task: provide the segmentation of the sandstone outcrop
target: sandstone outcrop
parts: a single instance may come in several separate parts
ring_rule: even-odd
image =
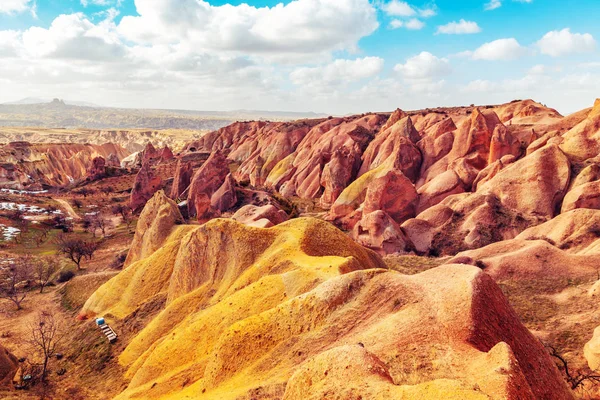
[[[161,177],[155,174],[150,164],[144,164],[136,176],[133,188],[131,192],[129,205],[132,210],[136,211],[142,209],[146,203],[158,190],[162,189],[163,184]]]
[[[135,235],[126,259],[124,266],[126,267],[139,260],[148,257],[160,248],[165,243],[170,232],[174,226],[183,223],[183,218],[176,204],[165,195],[164,191],[158,190],[146,204],[137,222]]]
[[[590,158],[595,157],[600,153],[600,99],[597,99],[587,118],[567,132],[562,136],[564,141],[559,146],[563,151],[571,160],[578,161],[583,161]]]
[[[88,171],[87,176],[88,180],[95,180],[100,179],[106,175],[106,160],[102,157],[96,157],[92,160],[92,164]]]
[[[227,176],[230,172],[229,167],[229,163],[225,156],[220,152],[216,150],[209,158],[194,174],[192,178],[187,197],[188,213],[190,217],[196,217],[200,220],[205,220],[213,216],[215,211],[211,206],[211,198],[216,191],[222,186]]]
[[[97,145],[81,144],[31,144],[27,142],[15,142],[0,147],[0,186],[7,188],[20,189],[25,189],[30,185],[40,185],[52,187],[65,187],[81,182],[86,178],[95,158],[100,157],[106,160],[110,154],[114,154],[118,157],[124,157],[128,155],[127,151],[119,146],[112,144]]]
[[[226,177],[222,185],[215,191],[211,197],[211,201],[210,205],[212,209],[220,213],[224,212],[234,207],[238,201],[236,191],[236,183],[231,174],[226,176]]]
[[[396,222],[384,211],[378,210],[373,212],[364,214],[362,218],[355,226],[352,233],[352,236],[356,242],[363,246],[371,249],[383,255],[388,254],[402,254],[408,251],[411,247],[406,236]]]
[[[584,355],[588,363],[589,368],[593,371],[596,371],[600,366],[600,327],[598,327],[593,331],[593,336],[591,340],[585,344],[584,349]]]
[[[192,179],[193,174],[193,170],[191,162],[185,162],[180,159],[177,164],[176,171],[171,189],[170,196],[173,199],[179,199],[183,195],[189,187]]]
[[[151,255],[136,262],[101,287],[85,305],[81,315],[110,314],[120,320],[160,292],[168,297],[166,307],[128,344],[118,360],[127,370],[128,386],[116,399],[182,397],[233,399],[258,393],[260,398],[274,392],[289,400],[329,397],[326,393],[377,398],[391,397],[469,399],[499,398],[518,399],[572,399],[571,395],[554,364],[540,342],[525,329],[493,280],[474,266],[448,265],[411,276],[384,270],[382,260],[324,221],[300,218],[266,229],[251,228],[227,219],[218,219],[191,228],[183,237],[173,238]]]
[[[232,219],[249,226],[262,228],[266,228],[280,224],[288,220],[289,216],[282,210],[271,204],[260,206],[249,204],[239,209],[232,217]]]

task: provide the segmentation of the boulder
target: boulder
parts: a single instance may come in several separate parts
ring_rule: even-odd
[[[584,349],[584,355],[587,361],[589,367],[592,371],[596,371],[600,366],[600,327],[597,327],[594,331],[592,339],[585,344]]]
[[[366,211],[362,218],[355,226],[352,233],[353,239],[362,246],[372,249],[382,255],[391,254],[405,254],[410,247],[408,240],[396,222],[384,211],[378,210],[367,214]]]
[[[386,173],[379,176],[374,179],[368,184],[364,202],[362,206],[363,214],[370,214],[378,210],[382,210],[397,223],[401,223],[410,218],[414,217],[418,199],[418,194],[411,181],[400,171],[396,169],[391,169]]]
[[[265,228],[277,225],[288,220],[289,216],[282,210],[271,204],[263,206],[247,205],[239,209],[231,218],[246,225],[257,227]]]
[[[136,176],[130,197],[130,208],[135,211],[142,209],[146,203],[158,190],[162,189],[163,183],[161,177],[155,174],[150,164],[146,163],[141,168]]]

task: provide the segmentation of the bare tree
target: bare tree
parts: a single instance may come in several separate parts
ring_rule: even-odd
[[[112,226],[111,220],[102,212],[95,212],[97,213],[88,214],[84,219],[84,229],[89,232],[92,233],[95,238],[96,236],[96,231],[99,230],[101,231],[103,237],[105,237],[107,229],[111,228]]]
[[[114,215],[120,215],[122,219],[123,223],[125,223],[128,229],[133,221],[133,217],[132,210],[129,206],[121,204],[113,206],[111,210]]]
[[[59,350],[61,343],[65,336],[65,333],[60,324],[51,313],[44,311],[38,315],[36,319],[29,327],[29,337],[27,341],[34,351],[42,359],[41,380],[45,383],[51,359]]]
[[[81,262],[85,259],[91,260],[95,251],[99,248],[99,243],[91,241],[87,241],[64,234],[59,234],[55,240],[58,251],[76,264],[78,270],[81,270]]]
[[[22,309],[21,305],[27,295],[29,288],[29,281],[32,279],[31,266],[28,260],[24,258],[22,259],[11,260],[9,264],[4,267],[0,266],[0,297],[13,302],[18,310]]]
[[[565,375],[565,378],[572,390],[585,390],[587,385],[594,387],[600,384],[600,372],[592,370],[588,368],[578,369],[571,368],[568,361],[560,352],[557,348],[546,343],[545,346],[548,350],[551,356],[555,358],[557,366]]]
[[[34,237],[35,242],[37,247],[39,247],[47,240],[49,232],[50,232],[50,228],[46,226],[42,226],[40,230],[38,232]]]
[[[43,293],[44,288],[48,285],[52,277],[58,270],[59,264],[57,259],[53,257],[48,256],[39,258],[33,263],[33,274],[35,278],[36,282],[40,288],[40,293]]]

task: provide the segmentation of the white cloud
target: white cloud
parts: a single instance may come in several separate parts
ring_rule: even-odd
[[[506,38],[504,39],[500,39],[484,44],[470,54],[472,59],[477,60],[487,60],[491,61],[510,60],[514,60],[526,55],[528,51],[524,46],[523,48],[515,38]],[[461,53],[465,55],[469,53]]]
[[[410,30],[418,30],[422,29],[425,25],[425,23],[424,23],[418,19],[414,18],[411,19],[405,23],[405,27]]]
[[[537,43],[537,45],[542,53],[554,57],[558,57],[571,54],[590,52],[594,51],[596,47],[596,41],[592,35],[588,33],[583,34],[577,33],[572,33],[568,27],[559,31],[557,30],[546,33]]]
[[[194,48],[208,51],[231,52],[268,56],[275,55],[282,56],[286,54],[313,55],[339,50],[355,51],[359,39],[374,32],[378,26],[376,10],[369,0],[297,0],[285,5],[281,3],[273,7],[258,8],[244,4],[237,6],[226,4],[222,6],[213,6],[203,0],[136,0],[136,5],[139,16],[124,16],[119,25],[119,32],[128,39],[138,43],[168,43],[185,42]]]
[[[325,89],[329,87],[338,87],[343,86],[349,83],[355,82],[378,75],[382,71],[384,63],[384,59],[377,57],[366,57],[353,60],[342,59],[338,59],[328,64],[322,66],[297,68],[290,73],[290,78],[293,84],[304,87],[313,87],[319,89]]]
[[[406,18],[413,17],[429,18],[437,15],[437,6],[434,4],[427,6],[424,8],[417,8],[404,1],[398,0],[391,0],[390,2],[384,3],[380,6],[387,16],[394,17],[402,17]],[[399,23],[412,25],[414,27],[408,29],[421,29],[424,25],[422,22],[415,18],[405,22],[397,19],[390,22],[390,28],[395,29],[400,26],[393,27],[393,23],[397,25]],[[420,28],[415,28],[415,27],[420,25]]]
[[[438,26],[437,33],[440,34],[472,34],[481,32],[481,29],[476,22],[468,21],[462,19],[457,22],[454,21],[442,26]]]
[[[383,11],[389,16],[406,17],[410,17],[416,15],[417,11],[410,5],[406,2],[398,0],[392,0],[382,6]]]
[[[485,4],[484,9],[487,10],[494,10],[501,7],[502,5],[502,4],[501,0],[490,0],[490,2]]]
[[[398,29],[404,26],[404,22],[402,20],[396,19],[394,19],[390,21],[389,26],[388,24],[389,29]]]
[[[29,10],[32,5],[33,1],[31,0],[0,0],[0,14],[10,14],[21,13]]]
[[[395,71],[403,75],[404,78],[409,81],[429,81],[450,74],[452,70],[448,59],[444,58],[439,58],[428,52],[423,52],[418,55],[408,59],[405,64],[397,64],[394,68]]]

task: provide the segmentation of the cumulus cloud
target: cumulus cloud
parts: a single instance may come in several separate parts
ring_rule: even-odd
[[[236,6],[228,4],[221,6],[213,6],[203,0],[137,0],[136,5],[139,16],[124,16],[118,27],[120,33],[130,40],[139,43],[171,43],[184,41],[196,48],[221,52],[225,51],[267,56],[271,54],[300,54],[311,55],[339,50],[355,50],[359,39],[377,30],[378,24],[375,7],[367,0],[297,0],[285,5],[281,3],[273,7],[258,8],[244,4]]]
[[[528,50],[524,47],[520,45],[518,41],[514,38],[505,38],[486,43],[481,46],[473,52],[464,52],[463,55],[470,55],[472,59],[477,60],[500,61],[517,59],[527,54]]]
[[[481,32],[481,29],[476,22],[468,21],[462,19],[458,22],[454,21],[449,23],[445,25],[439,26],[438,25],[437,34],[472,34]]]
[[[341,59],[337,59],[332,62],[325,65],[314,67],[303,67],[293,70],[290,74],[290,78],[293,84],[303,87],[312,87],[320,90],[332,87],[338,87],[343,86],[349,83],[355,82],[378,75],[382,71],[384,63],[384,59],[377,57],[366,57],[353,60]]]
[[[452,70],[448,59],[444,58],[440,58],[428,52],[421,52],[420,54],[408,59],[405,64],[399,64],[395,65],[394,70],[402,75],[407,81],[428,81],[445,76],[451,73]]]
[[[588,33],[583,34],[577,33],[572,33],[568,27],[559,31],[557,30],[546,33],[537,43],[537,45],[542,53],[554,57],[558,57],[571,54],[591,52],[595,50],[596,46],[596,41],[592,35]]]
[[[33,0],[2,0],[0,3],[0,14],[12,14],[21,13],[29,10],[36,5]]]
[[[382,8],[387,15],[392,16],[409,17],[413,16],[417,14],[416,10],[410,5],[406,2],[398,0],[392,0],[383,5]]]

